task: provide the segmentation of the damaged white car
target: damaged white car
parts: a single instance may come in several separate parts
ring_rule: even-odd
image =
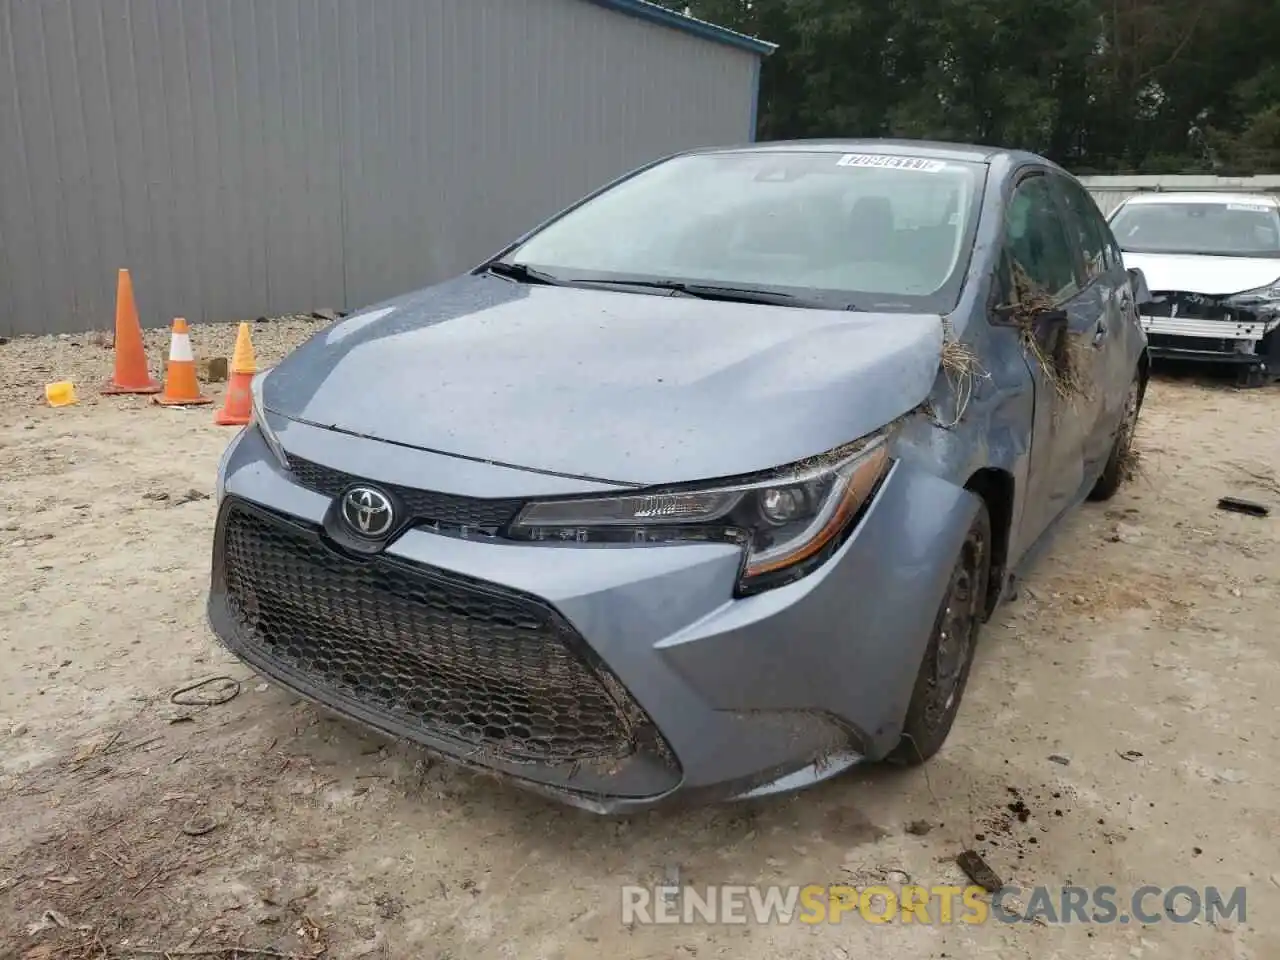
[[[1280,377],[1280,198],[1254,193],[1214,193],[1153,193],[1131,196],[1114,211],[1109,220],[1127,266],[1141,269],[1153,299],[1141,307],[1141,321],[1147,333],[1151,356],[1237,364],[1239,383],[1254,387]]]

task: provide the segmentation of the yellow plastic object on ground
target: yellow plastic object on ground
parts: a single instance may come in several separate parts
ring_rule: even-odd
[[[45,385],[45,396],[48,403],[51,407],[62,407],[78,403],[74,383],[70,381],[57,381]]]

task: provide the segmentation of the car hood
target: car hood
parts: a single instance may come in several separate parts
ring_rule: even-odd
[[[263,406],[288,418],[387,442],[551,473],[639,485],[716,478],[763,470],[816,455],[872,432],[926,400],[938,373],[943,328],[938,315],[877,314],[789,308],[578,288],[516,284],[496,277],[467,275],[351,315],[308,340],[268,374],[263,383]]]
[[[1178,291],[1215,296],[1233,294],[1266,286],[1280,279],[1280,259],[1268,258],[1229,257],[1177,254],[1148,254],[1124,252],[1123,257],[1125,267],[1142,269],[1149,291]]]

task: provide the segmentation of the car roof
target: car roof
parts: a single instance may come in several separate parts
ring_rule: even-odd
[[[1053,163],[1038,155],[991,146],[926,140],[865,138],[821,139],[770,141],[739,146],[707,148],[687,152],[691,154],[766,153],[799,153],[803,152],[838,153],[858,152],[879,155],[901,155],[929,159],[990,163],[1000,157],[1016,160],[1031,161],[1056,167]]]
[[[1181,204],[1238,204],[1261,205],[1280,208],[1280,198],[1270,194],[1251,192],[1236,192],[1206,191],[1204,192],[1157,192],[1136,194],[1124,200],[1124,205]]]

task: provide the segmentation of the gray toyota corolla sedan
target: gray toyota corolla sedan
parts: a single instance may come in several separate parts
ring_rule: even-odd
[[[916,141],[783,142],[687,153],[654,163],[595,192],[465,275],[360,311],[323,330],[254,382],[254,421],[233,440],[220,465],[209,618],[223,644],[258,671],[327,708],[456,761],[597,812],[626,811],[673,799],[749,798],[812,784],[861,762],[922,763],[942,747],[961,703],[980,627],[1060,516],[1086,498],[1108,498],[1122,481],[1147,377],[1146,343],[1134,305],[1146,295],[1140,272],[1127,272],[1109,228],[1081,185],[1037,155]]]

